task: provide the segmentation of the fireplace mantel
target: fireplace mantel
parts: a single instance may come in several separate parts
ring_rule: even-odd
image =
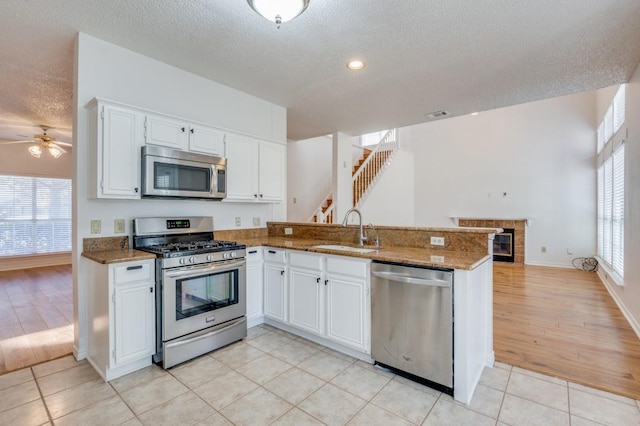
[[[525,226],[528,226],[532,218],[506,218],[484,217],[449,217],[454,222],[456,226],[460,226],[459,224],[461,220],[470,221],[519,221],[524,222]]]

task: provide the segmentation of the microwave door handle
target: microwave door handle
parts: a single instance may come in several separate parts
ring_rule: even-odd
[[[211,173],[210,192],[210,193],[213,197],[217,191],[218,182],[216,181],[218,180],[216,166],[212,164],[210,166]]]
[[[230,263],[226,263],[219,265],[210,265],[203,267],[195,267],[191,269],[185,270],[179,270],[167,272],[165,273],[167,278],[183,278],[187,277],[192,276],[202,275],[203,273],[216,272],[218,273],[239,268],[246,262],[242,260],[240,261],[233,261]]]

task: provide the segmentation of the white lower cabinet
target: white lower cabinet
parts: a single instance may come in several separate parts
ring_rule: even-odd
[[[154,260],[147,260],[108,264],[103,264],[86,260],[89,276],[87,289],[88,345],[88,360],[103,378],[108,381],[152,364],[152,356],[155,352],[155,285]]]
[[[314,334],[322,335],[324,318],[324,287],[322,265],[322,256],[295,252],[291,251],[289,255],[289,286],[289,324]]]
[[[326,332],[327,338],[338,343],[357,349],[366,353],[370,353],[370,292],[369,261],[365,261],[341,256],[326,256],[327,307],[327,328]]]
[[[263,322],[263,257],[261,248],[252,247],[246,249],[246,279],[247,283],[246,288],[247,324],[249,328]]]
[[[284,325],[293,331],[298,330],[307,334],[317,336],[326,342],[333,342],[342,347],[370,355],[370,295],[369,260],[352,258],[345,256],[330,256],[294,250],[287,251],[270,248],[265,248],[264,287],[264,316],[273,326]],[[269,262],[268,255],[279,261]]]
[[[264,257],[264,316],[278,321],[285,322],[288,320],[287,311],[287,298],[285,268],[285,259],[286,255],[284,250],[265,248],[263,253]]]

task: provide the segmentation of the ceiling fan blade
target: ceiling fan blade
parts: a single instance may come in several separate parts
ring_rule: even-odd
[[[67,153],[67,150],[66,150],[60,146],[58,142],[50,142],[49,145],[51,147],[53,147],[59,150],[63,153]]]
[[[36,144],[40,142],[38,142],[33,140],[24,140],[20,141],[0,141],[0,144],[15,144],[28,143],[32,143]]]
[[[61,146],[71,147],[74,146],[70,143],[58,141],[55,141],[54,143]]]

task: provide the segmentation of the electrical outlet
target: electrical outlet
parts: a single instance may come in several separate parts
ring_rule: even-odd
[[[292,235],[293,233],[293,232],[292,228],[284,228],[284,234],[287,235]]]
[[[547,250],[546,246],[542,246],[541,249],[541,253],[546,253],[547,251]]]
[[[91,234],[100,234],[101,232],[101,220],[91,220],[90,225],[90,230]]]
[[[240,227],[241,225],[241,217],[236,217],[235,220],[235,225],[236,227]]]
[[[430,241],[431,245],[445,246],[445,241],[444,237],[431,237]]]
[[[567,248],[566,252],[568,256],[569,255],[573,255],[573,249],[571,248]]]
[[[123,219],[115,219],[114,222],[114,233],[124,233],[125,231],[125,220]]]
[[[445,259],[445,257],[444,256],[432,255],[430,257],[431,262],[438,263],[444,263]]]
[[[297,202],[297,197],[293,197],[293,203],[296,204]]]
[[[259,226],[261,225],[261,221],[260,217],[253,217],[253,226]]]

